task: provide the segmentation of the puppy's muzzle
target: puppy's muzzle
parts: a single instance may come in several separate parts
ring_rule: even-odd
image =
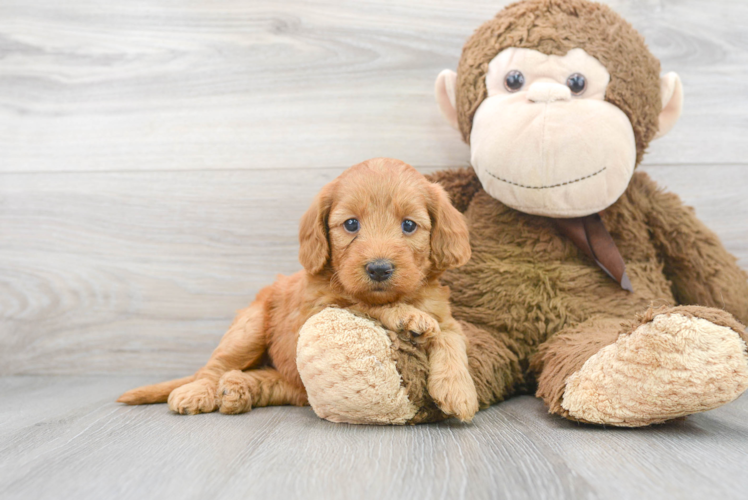
[[[377,282],[383,282],[389,279],[393,273],[394,267],[391,261],[384,259],[378,259],[366,264],[365,269],[370,279]]]

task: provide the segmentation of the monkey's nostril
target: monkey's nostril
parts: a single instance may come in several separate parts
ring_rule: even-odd
[[[388,280],[391,276],[395,268],[389,260],[381,259],[377,260],[373,261],[366,264],[365,269],[370,279],[374,281],[380,282]]]

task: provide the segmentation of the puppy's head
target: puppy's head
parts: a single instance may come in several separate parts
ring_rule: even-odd
[[[352,167],[322,189],[300,223],[300,261],[310,275],[331,271],[334,282],[359,301],[376,304],[392,302],[411,294],[432,278],[447,269],[463,265],[470,257],[468,231],[464,218],[451,204],[445,192],[439,185],[431,183],[411,166],[397,160],[379,158],[367,161]]]

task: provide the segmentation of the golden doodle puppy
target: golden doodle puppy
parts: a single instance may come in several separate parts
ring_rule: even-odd
[[[451,204],[445,191],[402,161],[379,158],[353,166],[323,188],[301,220],[299,259],[305,269],[288,277],[282,276],[272,285],[261,290],[252,304],[240,312],[205,366],[189,377],[135,389],[123,394],[117,401],[129,404],[168,402],[170,408],[181,415],[218,411],[229,414],[242,413],[258,406],[307,404],[307,396],[296,366],[296,348],[299,331],[308,318],[330,306],[347,308],[378,320],[387,330],[407,332],[427,349],[429,364],[428,391],[443,412],[470,421],[478,409],[476,390],[468,369],[465,336],[450,311],[448,288],[439,284],[438,278],[445,270],[466,264],[471,254],[466,223],[463,217]]]

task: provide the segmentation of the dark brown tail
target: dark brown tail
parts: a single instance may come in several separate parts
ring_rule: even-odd
[[[130,405],[137,405],[159,403],[163,403],[167,402],[169,394],[175,389],[195,380],[195,375],[151,385],[141,387],[128,391],[120,396],[116,401]]]

